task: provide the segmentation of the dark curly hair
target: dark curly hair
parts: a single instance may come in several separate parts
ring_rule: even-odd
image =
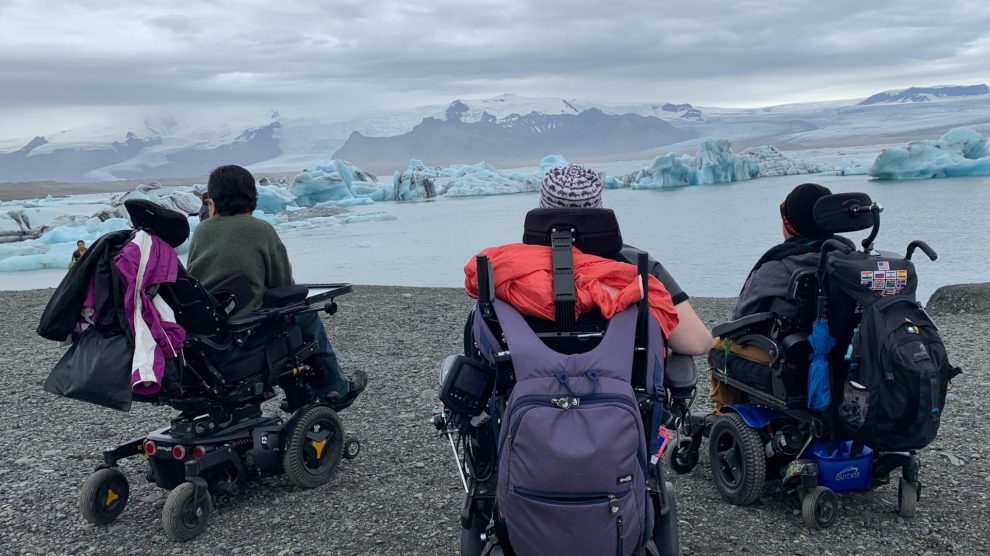
[[[236,165],[225,165],[214,168],[209,177],[207,195],[213,202],[218,215],[227,216],[254,212],[257,206],[257,190],[254,177],[247,169]]]

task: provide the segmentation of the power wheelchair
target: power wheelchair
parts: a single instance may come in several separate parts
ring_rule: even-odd
[[[877,269],[877,260],[898,268],[910,269],[911,278],[898,285],[897,294],[913,295],[917,284],[911,257],[918,248],[934,261],[937,255],[924,241],[911,241],[905,255],[874,251],[873,244],[879,230],[881,207],[863,193],[847,193],[825,196],[814,208],[818,229],[830,234],[871,230],[858,252],[849,244],[833,239],[823,243],[817,268],[797,270],[790,278],[786,296],[772,302],[771,310],[724,323],[713,328],[716,344],[709,356],[711,386],[729,394],[714,414],[693,414],[686,409],[678,420],[678,439],[670,454],[669,465],[678,473],[689,473],[698,462],[702,438],[707,436],[714,487],[725,500],[740,507],[758,501],[768,480],[782,480],[783,492],[799,497],[803,521],[814,530],[830,527],[839,516],[838,492],[862,491],[889,483],[891,472],[899,468],[898,513],[905,517],[913,517],[921,490],[919,457],[916,451],[883,452],[849,439],[838,419],[837,410],[848,366],[847,351],[861,316],[861,299],[849,293],[859,286],[859,273]],[[809,409],[808,378],[813,347],[809,340],[816,320],[825,320],[836,345],[827,356],[832,404],[820,411]],[[872,296],[876,293],[868,289],[861,295]]]
[[[151,396],[135,396],[135,401],[167,405],[179,411],[169,425],[104,452],[103,461],[80,488],[80,509],[85,520],[99,525],[114,521],[124,510],[130,493],[127,479],[117,466],[121,459],[143,456],[148,463],[146,479],[169,491],[161,514],[166,535],[174,541],[189,541],[206,530],[216,495],[238,495],[251,479],[284,474],[300,488],[315,488],[332,480],[342,458],[356,458],[361,446],[356,438],[346,437],[339,415],[313,391],[320,379],[310,358],[317,349],[315,342],[306,342],[294,318],[307,313],[337,313],[335,298],[352,291],[348,284],[295,285],[267,291],[262,308],[246,314],[230,316],[251,297],[245,279],[237,275],[208,291],[180,266],[177,281],[156,286],[148,295],[159,296],[174,310],[176,321],[186,330],[187,340],[174,364],[167,365],[160,392]],[[147,201],[126,201],[133,226],[153,234],[181,234],[186,219]],[[286,417],[262,409],[260,404],[276,397],[276,385],[284,391]]]
[[[460,516],[460,551],[461,555],[513,554],[511,535],[496,503],[498,452],[498,426],[515,383],[512,356],[493,306],[495,286],[490,264],[484,255],[477,256],[479,297],[476,308],[470,315],[464,328],[464,356],[448,356],[441,368],[440,408],[434,412],[433,422],[441,435],[446,437],[452,448],[464,490]],[[613,211],[604,209],[537,209],[527,213],[523,243],[552,247],[556,316],[554,322],[526,316],[525,322],[546,346],[561,354],[580,354],[594,349],[604,336],[610,323],[596,309],[573,320],[574,288],[571,245],[584,253],[608,258],[622,247],[621,235]],[[660,333],[647,324],[648,310],[645,298],[638,305],[633,375],[633,386],[648,446],[657,438],[657,425],[674,426],[668,409],[675,405],[689,406],[695,389],[696,374],[693,357],[668,354],[662,384],[652,396],[647,391],[646,332]],[[638,554],[680,555],[676,500],[673,485],[665,479],[660,461],[655,457],[649,467],[646,485],[654,517],[649,537],[654,541]],[[499,344],[485,351],[494,353],[494,362],[482,353],[479,324],[493,333]],[[649,258],[644,252],[638,261],[639,276],[645,291]]]

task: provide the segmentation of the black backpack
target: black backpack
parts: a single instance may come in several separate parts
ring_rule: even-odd
[[[937,327],[917,300],[907,294],[880,298],[864,308],[860,324],[852,339],[850,363],[838,417],[855,439],[879,451],[904,451],[924,448],[936,437],[950,381],[962,371],[950,364]]]

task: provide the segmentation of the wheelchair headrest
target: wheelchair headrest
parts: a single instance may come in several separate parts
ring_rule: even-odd
[[[874,215],[870,209],[873,204],[872,199],[866,193],[839,193],[824,196],[817,201],[813,208],[813,217],[818,230],[823,233],[832,234],[864,230],[873,227],[875,222]]]
[[[136,229],[142,229],[156,235],[174,248],[178,247],[186,241],[190,233],[189,223],[186,216],[176,211],[161,206],[151,201],[140,199],[129,199],[123,202],[130,219],[132,226]]]
[[[526,214],[524,227],[523,244],[551,246],[550,236],[553,229],[573,228],[574,246],[583,253],[602,256],[617,253],[622,249],[623,244],[618,222],[612,209],[587,208],[583,209],[550,209],[538,208],[530,211]]]

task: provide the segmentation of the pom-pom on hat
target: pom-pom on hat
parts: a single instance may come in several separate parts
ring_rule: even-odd
[[[565,166],[554,167],[547,171],[542,181],[540,207],[545,208],[602,208],[602,182],[594,171],[576,164],[570,164]]]

